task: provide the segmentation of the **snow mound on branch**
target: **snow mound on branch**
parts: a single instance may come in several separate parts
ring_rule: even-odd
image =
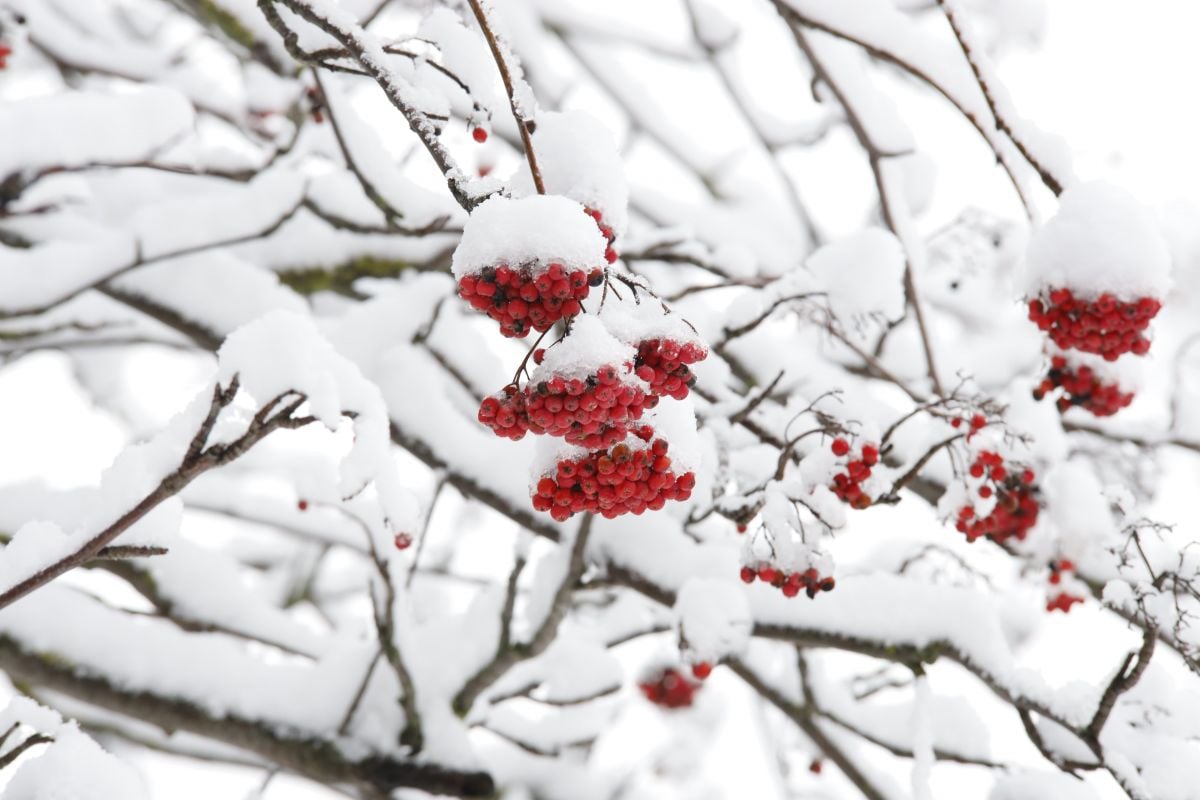
[[[606,365],[613,365],[625,383],[635,382],[644,387],[643,382],[625,371],[624,365],[633,361],[635,355],[633,348],[612,336],[601,321],[594,315],[584,314],[576,317],[571,325],[570,335],[557,344],[546,349],[543,363],[531,374],[531,383],[536,384],[557,375],[567,379],[575,378],[584,379]]]
[[[143,800],[148,797],[145,786],[137,772],[131,767],[105,751],[95,742],[71,724],[64,729],[42,755],[23,764],[13,777],[3,796],[3,800]]]
[[[1066,287],[1079,296],[1093,297],[1106,292],[1125,300],[1148,296],[1162,299],[1171,286],[1171,256],[1166,240],[1151,212],[1122,188],[1104,182],[1091,182],[1073,186],[1063,193],[1058,213],[1032,235],[1027,254],[1025,292],[1032,296],[1044,289]]]
[[[574,110],[563,112],[539,112],[532,141],[546,192],[568,197],[601,212],[604,222],[619,236],[625,232],[628,222],[628,207],[629,191],[624,176],[624,168],[615,139],[610,131],[599,119],[585,111]],[[510,186],[515,196],[533,195],[535,191],[530,170],[523,164],[513,176]]]
[[[603,266],[606,243],[594,221],[578,203],[565,197],[550,195],[535,195],[517,199],[493,197],[476,208],[469,217],[452,259],[452,271],[457,279],[488,267],[531,265],[536,273],[544,270],[552,261],[570,269],[589,269]]]
[[[682,587],[678,593],[674,609],[678,619],[681,639],[698,661],[717,661],[727,656],[739,654],[748,646],[753,623],[748,603],[741,587],[733,581],[713,578],[691,578]]]
[[[1094,790],[1086,783],[1070,775],[1057,772],[1023,770],[998,777],[987,800],[1096,800],[1097,796]]]
[[[93,91],[70,91],[6,102],[0,109],[0,174],[0,178],[18,172],[35,172],[48,167],[77,167],[92,163],[132,163],[147,160],[191,131],[194,121],[193,107],[181,93],[155,86],[118,94]]]
[[[307,316],[277,309],[231,333],[219,351],[219,379],[226,384],[237,374],[242,389],[261,404],[290,391],[305,395],[309,412],[331,430],[337,430],[344,412],[353,412],[354,442],[341,462],[341,490],[347,497],[358,493],[369,483],[374,482],[388,523],[401,529],[414,529],[417,518],[415,503],[400,485],[397,467],[391,455],[389,417],[379,387],[365,379],[357,366],[338,353]]]
[[[807,260],[806,266],[826,294],[833,314],[843,321],[878,313],[895,320],[904,312],[903,276],[905,263],[904,247],[894,235],[881,229],[867,229],[856,235],[820,248]]]

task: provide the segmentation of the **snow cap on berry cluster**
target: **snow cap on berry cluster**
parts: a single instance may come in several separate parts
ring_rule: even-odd
[[[605,224],[619,236],[623,235],[627,226],[628,189],[624,176],[624,168],[614,136],[598,118],[584,111],[574,110],[563,112],[539,112],[532,140],[546,192],[568,197],[601,213]],[[509,186],[515,196],[533,195],[534,189],[529,169],[519,168]]]
[[[678,622],[681,641],[698,661],[717,661],[728,656],[740,654],[748,645],[753,623],[744,590],[732,580],[694,577],[688,579],[678,592],[674,609]]]
[[[534,274],[542,272],[553,262],[571,270],[604,267],[606,242],[594,222],[579,204],[565,197],[550,195],[535,195],[517,199],[496,196],[484,202],[471,213],[452,259],[452,271],[457,279],[489,267],[529,265]]]
[[[660,303],[643,295],[640,302],[636,301],[631,293],[622,288],[622,297],[618,298],[611,292],[597,314],[610,332],[621,341],[636,345],[641,342],[655,339],[675,341],[682,345],[690,343],[703,348],[707,351],[707,346],[697,332],[678,314],[666,311]]]
[[[644,387],[644,383],[627,371],[625,365],[633,361],[635,353],[632,347],[623,343],[609,333],[604,324],[593,315],[582,314],[574,318],[569,335],[557,344],[546,349],[542,363],[531,373],[531,383],[536,384],[554,377],[585,379],[602,367],[607,365],[615,367],[620,380],[625,383],[635,382]]]
[[[872,314],[881,314],[889,320],[899,318],[904,312],[903,278],[905,257],[901,242],[892,233],[876,228],[869,228],[853,236],[821,247],[808,258],[806,266],[827,298],[831,311],[840,319],[846,321]]]
[[[1027,253],[1025,287],[1027,294],[1033,296],[1047,289],[1068,288],[1077,296],[1090,300],[1106,292],[1125,302],[1147,296],[1162,300],[1170,286],[1171,257],[1165,238],[1151,212],[1124,190],[1107,182],[1091,182],[1073,186],[1061,194],[1059,212],[1033,234]]]

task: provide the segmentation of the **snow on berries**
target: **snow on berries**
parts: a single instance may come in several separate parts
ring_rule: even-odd
[[[831,452],[839,459],[845,459],[844,469],[833,474],[833,482],[830,488],[838,498],[857,509],[865,509],[873,503],[872,498],[863,490],[862,483],[871,477],[873,467],[879,462],[879,448],[873,444],[863,444],[859,450],[857,457],[851,457],[852,446],[844,437],[836,437],[830,445]]]
[[[1073,562],[1067,559],[1059,559],[1050,563],[1050,573],[1048,577],[1048,588],[1046,608],[1047,612],[1058,611],[1068,613],[1074,604],[1084,602],[1085,597],[1072,591],[1076,588],[1082,588],[1082,582],[1071,577],[1075,570]]]
[[[1002,544],[1012,538],[1022,541],[1036,524],[1040,509],[1037,497],[1036,474],[1032,469],[1018,464],[1008,463],[997,451],[981,450],[968,469],[968,488],[973,496],[968,495],[968,501],[957,509],[955,528],[966,536],[970,543],[983,536]]]
[[[1066,356],[1056,355],[1051,358],[1050,370],[1035,389],[1033,395],[1036,400],[1041,400],[1048,395],[1059,392],[1055,402],[1059,411],[1064,412],[1073,407],[1079,407],[1098,417],[1111,416],[1132,403],[1135,393],[1122,391],[1122,386],[1095,366],[1084,363],[1072,363]]]
[[[495,197],[483,203],[471,214],[452,260],[452,270],[458,282],[460,297],[499,323],[502,335],[522,339],[532,330],[545,331],[558,321],[579,314],[592,286],[603,282],[606,243],[580,205],[562,196],[538,195],[518,199]]]
[[[639,681],[638,686],[644,697],[652,703],[666,709],[676,709],[689,707],[694,703],[695,695],[701,684],[694,682],[673,666],[651,671]]]
[[[636,375],[648,384],[653,395],[681,400],[685,399],[695,381],[691,366],[707,358],[708,350],[692,328],[678,315],[665,312],[658,304],[650,302],[636,302],[632,297],[623,300],[611,298],[599,314],[605,323],[617,338],[631,345],[637,351],[634,363]]]
[[[1157,315],[1170,284],[1170,253],[1152,215],[1137,200],[1113,185],[1096,182],[1072,187],[1062,194],[1059,212],[1032,236],[1028,252],[1026,285],[1030,318],[1058,347],[1099,355],[1111,361],[1128,352],[1143,356],[1150,348],[1150,340],[1144,335],[1152,319]]]

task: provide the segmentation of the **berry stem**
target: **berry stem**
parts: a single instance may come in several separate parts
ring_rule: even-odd
[[[519,389],[519,383],[520,377],[523,371],[528,377],[527,363],[551,329],[549,328],[539,335],[527,352],[518,366],[510,385]]]
[[[502,53],[496,36],[489,23],[481,0],[468,0],[477,21],[487,41],[499,71],[509,99],[512,112],[521,136],[524,151],[534,184],[539,194],[546,194],[541,174],[531,141],[531,133],[532,121],[526,118],[517,100],[510,71]]]

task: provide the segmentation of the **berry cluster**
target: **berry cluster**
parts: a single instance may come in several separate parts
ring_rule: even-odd
[[[584,379],[565,379],[559,376],[527,385],[523,391],[509,385],[502,393],[483,399],[477,418],[501,437],[519,440],[528,432],[562,437],[569,443],[594,449],[608,447],[625,438],[633,422],[641,418],[644,411],[657,405],[657,397],[645,393],[635,384],[621,381],[618,368],[608,365]],[[630,372],[626,365],[622,371]]]
[[[684,344],[668,339],[653,338],[638,343],[635,364],[636,375],[650,385],[650,392],[657,396],[669,396],[678,400],[685,400],[695,380],[689,365],[705,359],[708,353],[704,347],[690,342]]]
[[[1047,601],[1046,609],[1048,613],[1056,610],[1068,613],[1074,604],[1084,602],[1084,598],[1061,589]],[[1050,563],[1050,570],[1049,583],[1053,586],[1061,586],[1065,573],[1074,572],[1074,563],[1064,558],[1057,561]]]
[[[1086,365],[1074,366],[1068,364],[1067,359],[1061,356],[1054,356],[1051,360],[1051,367],[1047,375],[1034,391],[1033,396],[1037,401],[1056,389],[1061,389],[1062,393],[1055,402],[1059,410],[1064,411],[1074,406],[1079,406],[1098,417],[1110,416],[1129,405],[1135,394],[1122,392],[1118,384],[1105,384],[1091,367]]]
[[[621,442],[608,449],[563,457],[556,464],[554,473],[542,477],[537,483],[532,501],[535,509],[549,512],[554,519],[562,521],[579,512],[594,512],[610,519],[624,513],[642,514],[645,510],[660,510],[668,500],[688,500],[695,485],[695,475],[691,471],[678,475],[671,471],[672,461],[667,455],[668,442],[660,437],[645,447],[654,433],[650,426],[641,426],[631,442]]]
[[[692,706],[696,691],[700,688],[700,684],[692,682],[676,669],[667,668],[645,680],[641,681],[638,685],[644,697],[651,702],[664,708],[674,709]]]
[[[613,228],[605,223],[602,213],[598,210],[590,207],[585,207],[585,212],[594,219],[601,233],[605,238],[607,242],[605,253],[605,258],[608,264],[614,263],[618,257],[617,253],[613,246],[615,241],[616,236]]]
[[[518,267],[505,266],[487,267],[477,273],[465,275],[459,280],[459,295],[476,309],[482,311],[500,324],[501,334],[511,338],[523,338],[532,330],[545,331],[561,319],[574,316],[582,311],[580,302],[587,297],[590,287],[599,285],[603,280],[603,269],[568,271],[562,264],[552,263],[544,271],[536,272],[528,266]]]
[[[831,489],[839,499],[857,509],[864,509],[872,505],[872,498],[861,490],[861,483],[871,477],[871,467],[878,463],[879,455],[878,447],[874,445],[863,445],[857,458],[849,458],[852,447],[844,438],[838,437],[831,443],[831,450],[836,457],[847,458],[845,470],[834,475]]]
[[[1103,356],[1106,360],[1113,361],[1124,353],[1147,354],[1151,342],[1142,335],[1161,308],[1161,301],[1151,297],[1143,297],[1127,303],[1106,292],[1093,300],[1078,298],[1068,288],[1057,288],[1029,302],[1029,317],[1060,349],[1074,349]]]
[[[811,600],[821,591],[832,591],[837,583],[832,576],[821,577],[816,568],[810,568],[802,572],[788,572],[778,569],[770,564],[762,564],[756,568],[744,565],[740,572],[741,580],[748,584],[758,580],[780,589],[783,595],[790,598],[798,595],[802,588]]]
[[[966,437],[968,441],[976,434],[986,426],[987,422],[986,417],[981,414],[977,413],[969,418],[969,430]],[[960,417],[955,417],[950,422],[953,428],[957,429],[961,428],[964,419]]]
[[[1031,469],[1012,470],[1006,467],[1000,454],[983,450],[968,470],[972,478],[983,479],[977,491],[984,500],[995,497],[994,508],[985,516],[978,516],[973,506],[969,504],[962,507],[957,514],[956,529],[965,534],[970,543],[984,536],[1001,543],[1012,537],[1022,541],[1037,522],[1039,507],[1036,497],[1035,474]]]

